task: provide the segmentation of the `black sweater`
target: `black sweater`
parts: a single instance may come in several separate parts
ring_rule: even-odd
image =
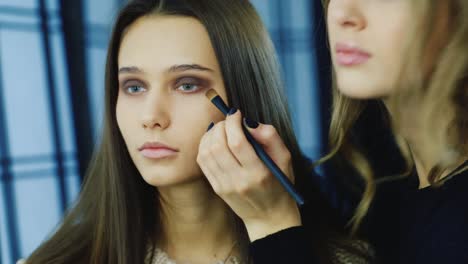
[[[448,180],[440,188],[430,187],[418,189],[419,183],[416,176],[400,181],[387,183],[379,187],[375,201],[370,211],[365,228],[369,242],[375,247],[380,263],[423,264],[439,263],[458,264],[468,264],[468,170]]]
[[[292,227],[255,241],[250,246],[250,253],[254,264],[273,264],[280,263],[284,264],[288,263],[301,264],[313,264],[318,262],[311,249],[309,240],[306,235],[305,227]]]
[[[453,264],[468,264],[468,170],[450,179],[440,188],[434,188],[430,187],[418,190],[418,181],[416,176],[403,180],[385,183],[378,187],[376,197],[366,219],[363,224],[363,233],[374,248],[379,263],[420,264],[442,263]],[[304,227],[296,227],[281,231],[252,243],[250,249],[254,264],[295,263],[318,263],[316,258],[307,245],[308,238]]]

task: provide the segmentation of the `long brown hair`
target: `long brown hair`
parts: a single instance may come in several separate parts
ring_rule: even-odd
[[[468,41],[468,2],[463,0],[451,0],[445,1],[421,0],[412,2],[412,10],[415,18],[412,26],[414,31],[413,37],[408,39],[408,47],[405,54],[406,61],[402,66],[397,92],[386,100],[386,105],[393,110],[391,118],[387,109],[380,100],[358,100],[344,96],[333,84],[333,111],[329,135],[331,152],[319,162],[330,160],[345,160],[357,171],[365,185],[360,202],[351,221],[353,233],[357,230],[361,221],[366,214],[374,196],[377,182],[408,176],[415,167],[409,147],[401,135],[410,126],[418,136],[417,154],[435,165],[429,173],[429,184],[436,186],[443,184],[440,180],[443,171],[454,166],[464,157],[468,157],[468,52],[466,48]],[[354,138],[357,121],[368,111],[377,111],[380,115],[380,125],[392,130],[394,138],[406,163],[405,169],[396,175],[375,175],[376,168],[370,164],[370,157],[366,155],[366,147],[359,144]],[[444,27],[444,35],[433,31],[444,23],[443,18],[449,21]],[[446,13],[441,14],[441,5],[445,6]],[[326,9],[330,0],[323,0]],[[442,39],[438,46],[430,46]],[[437,52],[431,54],[435,48]]]
[[[187,16],[196,18],[204,25],[208,33],[220,66],[230,105],[242,110],[244,115],[263,123],[271,124],[276,128],[292,155],[296,184],[300,190],[306,188],[304,183],[308,174],[304,160],[292,129],[291,121],[283,90],[279,67],[272,43],[265,28],[253,7],[247,0],[135,0],[127,4],[121,11],[115,23],[108,50],[105,81],[105,114],[102,138],[91,163],[78,201],[66,216],[56,232],[29,257],[27,263],[143,263],[148,245],[155,245],[155,240],[161,233],[160,215],[157,190],[145,182],[132,162],[117,125],[115,112],[118,89],[117,69],[117,56],[124,30],[137,19],[143,16],[156,15]],[[315,198],[309,197],[310,203]]]

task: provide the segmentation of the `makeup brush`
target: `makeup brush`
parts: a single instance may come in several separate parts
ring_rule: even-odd
[[[291,181],[287,177],[269,156],[261,146],[253,137],[243,124],[242,128],[247,139],[254,149],[257,155],[263,162],[286,190],[294,199],[299,206],[301,206],[305,203],[302,197],[295,189]],[[205,94],[208,99],[225,115],[227,115],[230,109],[221,98],[214,89],[210,89]]]

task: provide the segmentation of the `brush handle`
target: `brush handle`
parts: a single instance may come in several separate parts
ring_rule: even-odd
[[[210,100],[225,116],[227,116],[230,109],[224,102],[220,96],[217,96]]]
[[[247,139],[254,149],[257,155],[279,181],[286,190],[293,198],[299,206],[303,206],[305,202],[303,198],[295,189],[291,181],[287,177],[269,156],[261,146],[253,137],[247,129],[242,125],[243,130],[245,135]],[[230,109],[224,102],[219,95],[211,99],[211,101],[223,114],[227,116]]]
[[[247,139],[250,143],[254,149],[257,155],[279,181],[286,190],[293,198],[299,206],[303,206],[305,202],[303,198],[295,189],[293,183],[289,179],[281,170],[269,156],[261,146],[253,137],[247,129],[243,125],[242,127],[245,135]]]

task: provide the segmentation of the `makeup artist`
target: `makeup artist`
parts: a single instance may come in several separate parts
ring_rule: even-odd
[[[361,200],[351,220],[351,236],[366,238],[375,249],[377,260],[381,263],[406,263],[417,264],[440,263],[460,264],[468,262],[468,21],[468,2],[464,0],[430,1],[329,0],[324,2],[327,13],[329,41],[334,69],[333,111],[330,132],[330,154],[321,161],[346,163],[348,169],[340,172],[343,180],[357,173],[364,184]],[[224,121],[219,123],[204,136],[200,149],[212,149],[212,156],[199,156],[198,163],[209,172],[213,188],[243,220],[247,227],[252,242],[250,249],[256,263],[313,263],[313,258],[304,245],[313,234],[306,229],[307,222],[302,221],[296,205],[280,187],[272,176],[257,160],[241,131],[242,112],[234,112]],[[244,124],[257,141],[263,145],[270,155],[286,172],[290,171],[290,154],[273,126],[246,120]],[[361,137],[368,134],[378,141],[380,135],[373,135],[372,128],[380,126],[390,133],[407,167],[395,174],[383,175],[375,173],[383,171],[375,164],[390,167],[394,166],[377,151]],[[361,118],[369,113],[377,113],[378,117],[368,127],[358,128]],[[227,155],[232,162],[220,160]],[[321,217],[318,210],[314,217]],[[356,135],[356,131],[366,132]]]

